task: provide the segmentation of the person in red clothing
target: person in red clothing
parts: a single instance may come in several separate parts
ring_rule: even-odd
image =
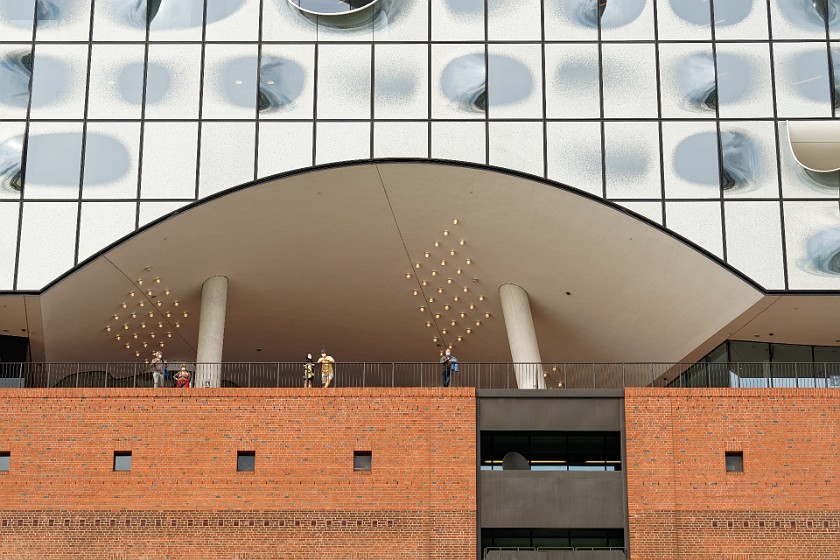
[[[176,383],[176,387],[179,388],[189,387],[190,377],[190,373],[186,370],[186,365],[182,365],[180,370],[176,373],[175,377]]]

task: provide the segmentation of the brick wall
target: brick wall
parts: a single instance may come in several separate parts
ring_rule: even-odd
[[[385,389],[145,390],[97,389],[0,390],[0,451],[11,451],[11,471],[0,475],[0,559],[84,558],[89,559],[265,559],[269,558],[332,559],[473,559],[476,551],[476,446],[474,390],[473,389]],[[256,451],[256,472],[236,472],[236,451]],[[372,451],[372,473],[353,472],[353,450]],[[133,451],[130,473],[113,472],[113,451]]]
[[[840,391],[828,389],[735,390],[731,389],[627,389],[625,404],[627,448],[628,502],[632,560],[712,559],[761,560],[775,558],[819,559],[840,558]],[[725,451],[743,451],[744,473],[725,473]]]

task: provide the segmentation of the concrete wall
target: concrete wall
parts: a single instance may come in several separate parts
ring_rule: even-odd
[[[476,549],[476,443],[474,390],[450,389],[334,389],[329,391],[294,389],[237,390],[109,389],[0,390],[0,451],[11,452],[11,472],[0,474],[0,559],[41,560],[76,558],[111,560],[152,559],[364,559],[377,560],[474,558]],[[236,472],[236,451],[256,452],[255,472]],[[353,472],[353,451],[372,451],[372,472]],[[133,451],[131,472],[113,472],[113,451]]]
[[[626,389],[626,443],[631,553],[633,560],[690,560],[792,558],[811,560],[840,557],[840,390],[830,389]],[[725,472],[726,451],[743,452],[744,472]]]

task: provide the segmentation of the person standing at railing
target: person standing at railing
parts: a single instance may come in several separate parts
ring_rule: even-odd
[[[452,373],[458,371],[458,359],[451,354],[451,350],[447,348],[439,363],[442,365],[442,379],[443,387],[449,387],[450,385]]]
[[[321,349],[321,356],[317,362],[317,363],[321,365],[321,377],[323,388],[328,388],[330,385],[334,377],[334,367],[335,361],[332,356],[327,355],[326,349]]]
[[[313,384],[313,380],[315,375],[314,371],[315,363],[313,359],[312,354],[308,354],[306,360],[304,364],[304,388],[312,388]]]
[[[163,358],[162,351],[153,351],[153,358],[151,361],[153,381],[154,383],[154,388],[158,388],[164,385],[164,369],[166,366],[166,362]]]
[[[175,374],[176,388],[182,388],[189,387],[190,379],[190,372],[186,369],[186,365],[182,365],[179,371]]]

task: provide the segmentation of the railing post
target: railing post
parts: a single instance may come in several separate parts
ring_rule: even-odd
[[[80,368],[80,363],[77,363],[77,369],[76,384],[76,388],[80,387],[79,386]]]
[[[50,383],[51,381],[51,363],[48,363],[47,366],[47,388],[51,387]]]
[[[366,362],[363,362],[363,371],[362,388],[365,388],[366,386]]]
[[[278,388],[280,387],[279,382],[280,384],[280,364],[278,361],[276,371],[277,369],[276,378],[276,382],[275,387]]]
[[[595,363],[592,363],[592,374],[593,384],[592,388],[597,390]]]
[[[394,388],[395,386],[395,364],[396,363],[392,362],[392,374],[391,387]]]
[[[622,363],[622,388],[626,388],[626,363]]]
[[[247,384],[248,388],[252,388],[251,385],[251,370],[252,366],[251,362],[248,362],[248,366],[247,371],[248,375],[247,380]],[[219,366],[221,370],[221,363]]]
[[[798,383],[798,364],[796,363],[794,363],[794,370],[795,384],[795,388],[799,388]]]
[[[104,388],[107,388],[108,378],[109,374],[108,372],[108,368],[109,364],[107,362],[105,365],[105,371]]]

